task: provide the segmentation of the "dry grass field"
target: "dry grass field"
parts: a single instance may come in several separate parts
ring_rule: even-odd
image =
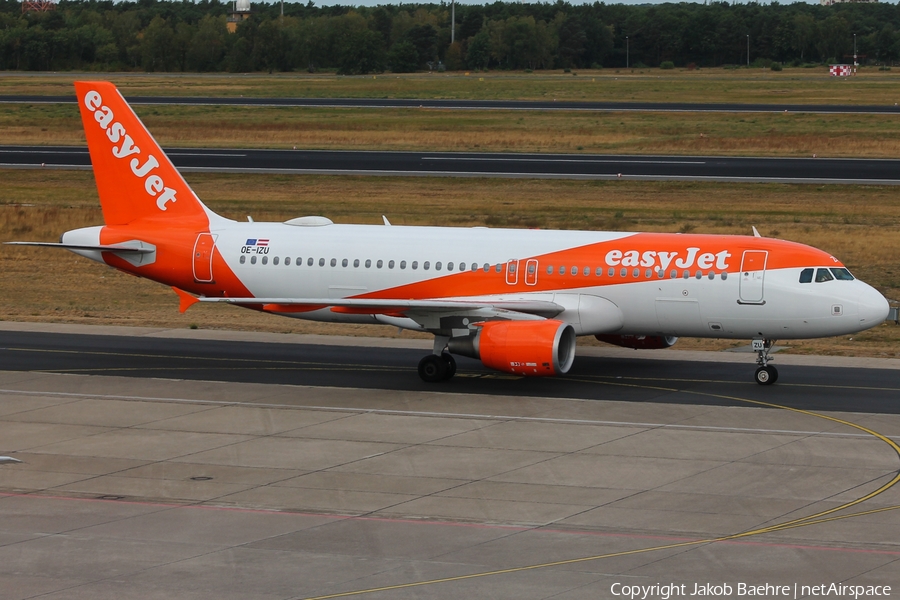
[[[540,180],[432,179],[192,174],[187,178],[212,209],[235,219],[278,220],[309,214],[327,215],[337,222],[379,223],[384,213],[396,224],[748,233],[754,224],[765,235],[809,243],[839,256],[855,273],[896,301],[900,298],[900,200],[896,188],[746,184],[602,182]],[[859,115],[544,112],[139,106],[135,109],[162,144],[177,146],[476,151],[699,154],[900,157],[900,117]],[[608,70],[590,72],[431,74],[340,77],[332,75],[0,74],[0,94],[71,95],[74,79],[110,79],[128,95],[458,98],[626,101],[888,104],[900,103],[900,73],[867,70],[849,81],[829,78],[824,69],[787,69],[783,71],[709,69],[700,71]],[[397,330],[372,326],[330,326],[258,314],[238,308],[200,305],[180,315],[174,294],[163,286],[126,275],[65,252],[0,246],[0,319],[84,323],[395,336]],[[64,230],[103,223],[90,171],[0,171],[4,194],[0,202],[0,239],[55,240]],[[75,105],[0,105],[0,144],[84,144],[80,120]],[[858,336],[791,343],[791,352],[900,357],[900,326],[884,325]],[[746,342],[681,340],[681,348],[725,348]]]
[[[102,79],[115,82],[126,95],[311,97],[422,98],[574,100],[670,102],[715,102],[817,104],[892,104],[900,102],[900,72],[864,68],[853,78],[830,78],[826,67],[811,68],[787,68],[781,72],[759,69],[733,69],[717,68],[696,70],[624,69],[585,70],[570,74],[562,71],[466,73],[461,72],[348,76],[329,74],[290,73],[269,75],[249,74],[45,73],[0,73],[0,94],[72,95],[71,81]]]
[[[763,114],[691,113],[464,111],[412,109],[307,109],[288,107],[136,106],[135,110],[162,144],[185,147],[252,147],[321,149],[583,153],[794,156],[900,158],[900,115],[828,115],[789,113]],[[0,104],[0,139],[4,144],[43,145],[83,145],[85,137],[76,105],[32,105]]]
[[[216,211],[231,218],[277,221],[308,214],[329,216],[336,222],[379,223],[386,213],[394,224],[474,225],[748,234],[754,224],[765,235],[813,244],[841,258],[855,273],[894,300],[900,299],[900,197],[893,187],[808,186],[765,184],[652,183],[539,180],[437,179],[193,174],[186,176],[200,197]],[[131,277],[63,251],[0,246],[0,319],[79,323],[264,330],[269,331],[395,336],[397,330],[372,326],[329,326],[259,314],[233,307],[197,306],[183,315],[177,312],[177,297],[164,286]],[[17,239],[54,241],[63,230],[103,223],[91,173],[83,171],[54,171],[0,170],[5,192],[0,209],[0,242]],[[884,325],[860,335],[817,341],[790,342],[791,352],[900,357],[900,326]],[[679,348],[725,348],[746,342],[681,340]]]

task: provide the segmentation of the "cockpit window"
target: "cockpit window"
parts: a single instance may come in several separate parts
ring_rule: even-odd
[[[827,268],[818,268],[816,274],[815,280],[817,284],[818,283],[830,281],[834,279],[834,278],[830,272]]]
[[[835,279],[845,281],[850,281],[854,279],[853,275],[845,268],[831,268],[830,271],[834,274]]]
[[[814,272],[814,268],[806,268],[801,271],[799,282],[802,283],[808,283],[812,282]]]

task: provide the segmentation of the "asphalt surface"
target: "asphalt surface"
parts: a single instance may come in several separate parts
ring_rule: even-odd
[[[373,98],[283,98],[261,97],[189,97],[167,96],[127,96],[127,101],[132,104],[157,105],[216,105],[350,108],[423,108],[461,110],[507,110],[629,112],[728,112],[737,113],[756,112],[794,112],[828,114],[900,114],[900,105],[773,104],[731,103],[666,103],[644,102],[601,102],[488,100]],[[0,103],[42,104],[47,103],[76,103],[75,96],[0,95]]]
[[[732,181],[836,184],[900,184],[900,160],[662,156],[408,152],[321,151],[297,150],[167,148],[166,152],[177,168],[186,172],[342,174],[405,176],[478,176],[539,178]],[[0,146],[0,167],[39,168],[90,168],[90,158],[86,148],[67,146]]]
[[[423,350],[362,347],[147,338],[136,337],[0,331],[0,369],[7,371],[35,371],[135,377],[351,388],[371,390],[427,391],[519,397],[561,398],[717,406],[746,406],[746,402],[728,399],[734,396],[808,410],[846,411],[900,415],[900,405],[896,401],[899,388],[896,372],[889,370],[785,365],[780,368],[779,383],[765,387],[753,383],[754,357],[748,354],[746,364],[641,359],[637,350],[634,359],[577,357],[570,374],[556,378],[518,378],[488,370],[477,361],[458,356],[458,375],[441,385],[421,382],[415,369]]]

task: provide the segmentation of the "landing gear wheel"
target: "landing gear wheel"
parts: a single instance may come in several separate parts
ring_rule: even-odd
[[[448,362],[444,360],[442,356],[431,354],[426,356],[419,362],[418,369],[418,374],[423,381],[430,383],[438,382],[448,378],[450,368]]]
[[[457,370],[457,366],[456,362],[454,358],[451,354],[445,352],[441,354],[441,358],[444,360],[447,365],[447,372],[446,379],[452,378],[455,374]]]
[[[776,382],[778,378],[778,373],[776,368],[772,366],[764,366],[757,369],[755,373],[755,379],[758,384],[763,385],[770,385]]]

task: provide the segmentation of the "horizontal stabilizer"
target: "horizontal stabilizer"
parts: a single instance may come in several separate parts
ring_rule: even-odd
[[[15,242],[3,242],[7,245],[49,247],[73,250],[87,250],[106,251],[120,253],[128,253],[149,254],[156,251],[156,247],[145,245],[140,246],[112,245],[96,245],[74,244],[47,242]]]

